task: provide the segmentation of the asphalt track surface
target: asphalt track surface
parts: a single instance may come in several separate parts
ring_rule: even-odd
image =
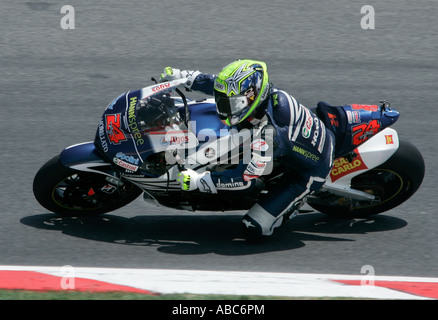
[[[185,269],[315,273],[360,274],[363,265],[373,266],[376,275],[437,277],[438,271],[437,160],[438,117],[436,113],[438,61],[437,1],[277,1],[115,1],[70,1],[65,3],[33,1],[2,0],[0,4],[0,80],[1,118],[0,166],[1,174],[0,203],[0,261],[2,265],[25,265]],[[233,60],[246,57],[267,61],[273,83],[291,93],[304,105],[311,107],[321,100],[334,104],[363,103],[375,104],[385,98],[402,114],[395,126],[401,138],[415,143],[426,160],[426,176],[421,188],[409,201],[397,208],[367,220],[334,220],[318,212],[297,217],[263,244],[251,245],[239,240],[239,222],[243,213],[187,213],[150,206],[139,199],[126,207],[95,219],[61,219],[41,207],[32,195],[32,178],[43,163],[69,145],[92,140],[101,114],[108,103],[123,92],[144,87],[168,65],[214,73]],[[75,30],[63,30],[60,25],[62,4],[71,5],[75,8]],[[375,30],[363,30],[360,26],[362,5],[373,5],[375,10]]]

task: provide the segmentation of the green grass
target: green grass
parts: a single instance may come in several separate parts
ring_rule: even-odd
[[[42,292],[38,291],[14,290],[0,290],[0,300],[300,300],[304,299],[308,300],[309,298],[289,297],[265,296],[239,295],[207,295],[185,294],[168,294],[154,295],[130,293],[118,292],[107,292],[103,293],[72,291],[46,291]],[[344,299],[346,298],[310,298],[312,300],[335,300]]]

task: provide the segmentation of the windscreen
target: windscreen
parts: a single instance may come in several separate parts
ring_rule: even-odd
[[[183,130],[186,128],[183,120],[175,104],[175,99],[172,98],[170,92],[160,92],[156,94],[139,101],[135,108],[135,117],[137,124],[137,128],[144,133],[165,131],[170,129],[173,130]],[[127,112],[132,113],[131,109]]]

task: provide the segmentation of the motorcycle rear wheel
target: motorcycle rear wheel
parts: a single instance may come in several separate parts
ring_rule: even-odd
[[[54,157],[42,166],[35,176],[33,183],[33,192],[36,199],[43,207],[50,211],[61,215],[72,216],[94,216],[113,211],[122,207],[133,201],[142,193],[141,189],[125,180],[122,186],[116,186],[109,183],[104,175],[93,173],[79,171],[63,166],[59,159],[59,155]]]
[[[394,155],[383,164],[352,179],[351,187],[374,195],[377,199],[371,202],[367,201],[354,201],[338,196],[331,196],[326,199],[328,204],[324,204],[320,198],[314,203],[309,199],[309,205],[313,208],[321,212],[332,216],[344,218],[363,218],[390,210],[398,206],[410,198],[419,188],[423,180],[425,172],[425,166],[423,157],[417,148],[411,143],[404,141],[400,141],[400,146]],[[319,197],[327,196],[320,193]]]

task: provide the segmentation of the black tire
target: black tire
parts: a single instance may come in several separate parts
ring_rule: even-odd
[[[360,175],[352,179],[351,187],[355,189],[370,193],[378,197],[379,201],[370,202],[360,201],[343,205],[324,205],[320,203],[313,203],[309,202],[309,205],[320,212],[333,216],[339,217],[362,218],[381,213],[394,208],[398,206],[410,198],[419,188],[423,180],[425,172],[425,166],[423,157],[417,148],[411,143],[404,141],[400,141],[400,146],[393,156],[382,165]],[[337,196],[338,200],[331,197],[330,202],[336,202],[340,203],[345,202],[343,198]]]
[[[125,180],[123,186],[111,186],[104,176],[99,174],[79,171],[63,166],[59,159],[59,155],[53,158],[43,165],[36,175],[33,182],[33,192],[36,199],[43,207],[52,212],[69,216],[93,216],[113,211],[126,205],[134,200],[142,193],[141,189]],[[103,187],[108,187],[104,190],[110,189],[112,193],[106,193],[102,191]]]

